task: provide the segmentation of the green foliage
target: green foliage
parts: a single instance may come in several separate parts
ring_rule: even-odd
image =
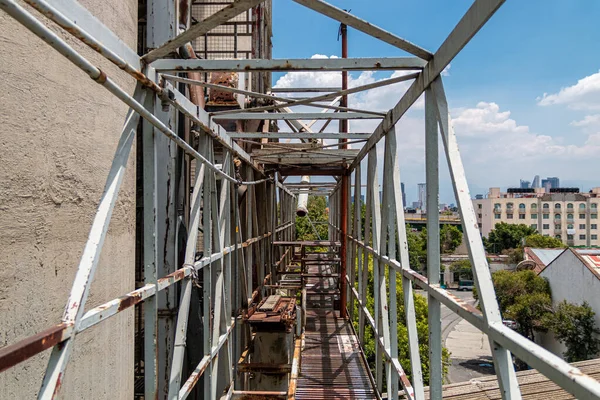
[[[421,271],[427,262],[427,232],[426,228],[421,231],[413,232],[409,225],[406,225],[407,239],[409,254],[409,262],[412,269],[419,271]]]
[[[556,338],[567,347],[567,351],[563,354],[568,362],[584,361],[594,357],[600,350],[600,342],[597,337],[600,331],[595,324],[595,313],[586,301],[581,305],[570,304],[563,300],[557,307],[554,314],[547,314],[544,323],[546,327],[554,332]]]
[[[321,196],[309,196],[307,205],[308,213],[308,218],[304,217],[296,217],[296,234],[297,240],[323,240],[327,240],[328,236],[328,212],[325,197]],[[311,226],[311,220],[314,227]]]
[[[544,236],[538,233],[536,233],[526,237],[525,242],[525,247],[544,248],[564,248],[566,247],[561,240],[553,237],[548,236]]]
[[[539,292],[522,294],[515,298],[515,303],[509,306],[505,312],[504,317],[518,322],[518,331],[524,336],[534,340],[534,330],[541,331],[546,331],[544,324],[545,316],[552,312],[552,303],[549,293]]]
[[[462,242],[462,234],[460,230],[456,226],[452,225],[442,225],[440,232],[440,249],[442,253],[452,253]]]
[[[450,266],[450,271],[458,274],[461,279],[472,280],[473,278],[472,268],[471,263],[469,259],[463,259],[465,260],[454,261]]]
[[[419,344],[419,351],[424,381],[427,386],[429,382],[429,335],[427,315],[428,315],[428,308],[426,299],[422,296],[415,294],[413,295],[417,325],[417,333]],[[405,316],[405,309],[401,275],[397,275],[396,282],[397,299],[398,345],[399,362],[407,369],[406,372],[410,379],[411,375],[408,336],[408,331]],[[365,355],[372,371],[375,367],[375,341],[369,323],[365,320],[365,342],[364,347]],[[373,267],[371,261],[369,264],[369,281],[367,295],[367,307],[372,315],[374,315],[374,294]],[[443,362],[444,374],[446,374],[449,363],[449,359],[450,355],[447,349],[443,348],[442,360]],[[356,312],[354,322],[355,327],[358,332],[358,314]]]
[[[496,224],[494,229],[489,233],[488,238],[484,238],[484,244],[487,252],[497,254],[501,253],[504,250],[513,249],[519,247],[523,239],[536,233],[536,230],[525,224],[509,224],[502,222]]]

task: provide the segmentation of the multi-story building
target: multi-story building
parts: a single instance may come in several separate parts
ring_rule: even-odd
[[[560,181],[558,177],[547,177],[546,179],[542,179],[541,187],[545,188],[547,193],[549,193],[551,189],[555,189],[560,187]]]
[[[418,186],[418,197],[419,207],[422,211],[426,211],[426,184],[424,183],[419,183]]]
[[[531,182],[526,180],[520,180],[520,188],[530,188],[531,186]]]
[[[552,236],[562,240],[566,244],[570,246],[600,246],[599,236],[600,232],[598,228],[600,222],[598,218],[600,202],[600,187],[592,189],[589,193],[579,193],[579,189],[553,189],[551,193],[545,193],[543,188],[519,189],[509,189],[505,192],[501,192],[499,188],[491,188],[486,198],[473,200],[475,210],[480,231],[483,236],[487,237],[496,224],[502,222],[513,224],[527,224],[545,236]]]

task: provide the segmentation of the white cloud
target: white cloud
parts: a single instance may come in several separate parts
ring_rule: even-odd
[[[570,108],[576,110],[600,110],[600,70],[599,72],[581,79],[574,85],[563,88],[557,93],[551,94],[544,93],[542,97],[537,99],[539,105],[543,106],[558,105],[566,105]]]
[[[458,114],[453,120],[455,128],[461,135],[478,137],[498,134],[501,133],[525,133],[529,132],[528,126],[519,126],[516,121],[510,118],[510,111],[500,112],[500,107],[495,103],[479,102],[475,108],[464,109],[460,110]]]
[[[572,126],[581,127],[587,127],[591,126],[600,125],[600,114],[597,114],[593,115],[587,115],[583,120],[570,122]]]
[[[441,76],[448,77],[446,76],[450,76],[450,72],[451,64],[449,64],[442,70],[441,75]]]

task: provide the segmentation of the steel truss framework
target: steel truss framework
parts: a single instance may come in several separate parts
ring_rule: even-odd
[[[387,377],[387,398],[398,398],[400,389],[408,399],[425,399],[413,298],[414,284],[428,293],[430,398],[441,399],[442,391],[441,303],[488,335],[503,399],[522,398],[511,359],[511,352],[580,399],[600,399],[600,384],[502,324],[451,120],[440,73],[502,4],[504,0],[476,0],[435,54],[319,0],[293,0],[298,3],[409,53],[414,57],[386,59],[292,60],[181,60],[164,58],[181,46],[253,7],[260,5],[261,0],[236,0],[209,18],[179,34],[171,29],[178,13],[176,1],[148,5],[153,13],[151,51],[141,58],[75,0],[24,0],[31,6],[138,80],[134,94],[129,94],[14,0],[0,0],[1,8],[130,107],[64,313],[61,324],[0,350],[0,370],[4,370],[49,348],[53,348],[38,398],[53,398],[58,392],[78,334],[143,301],[145,330],[145,396],[184,400],[201,381],[205,399],[236,394],[236,362],[247,334],[241,320],[245,309],[275,283],[276,267],[289,262],[290,252],[273,245],[274,241],[294,241],[295,193],[328,194],[330,203],[329,240],[341,241],[342,274],[341,279],[342,314],[359,315],[359,340],[364,343],[365,329],[371,329],[377,342],[374,381],[381,394],[383,376]],[[425,100],[427,207],[435,210],[438,203],[438,133],[441,137],[460,213],[483,312],[462,303],[439,285],[439,246],[428,246],[428,278],[410,268],[398,166],[396,122],[424,92]],[[165,73],[184,69],[230,71],[312,70],[329,71],[407,69],[417,71],[403,77],[352,89],[327,88],[328,93],[297,101],[245,90],[247,96],[272,98],[276,105],[217,115],[221,119],[252,120],[283,119],[293,132],[228,132],[169,82],[211,85]],[[144,286],[96,308],[84,310],[137,128],[142,116],[144,175]],[[305,184],[285,186],[278,173],[270,173],[235,140],[260,139],[259,145],[279,153],[304,153],[303,166],[278,164],[292,174],[294,168],[307,173],[319,154],[328,150],[322,139],[365,139],[362,149],[341,165],[325,169],[340,177],[331,185]],[[160,225],[164,211],[163,179],[174,171],[168,150],[175,146],[195,163],[184,259],[174,262],[180,268],[170,271],[158,257],[159,249],[174,255],[175,237]],[[412,85],[393,109],[386,114],[348,108],[343,96],[404,80],[412,80]],[[203,357],[189,376],[182,375],[193,286],[202,281]],[[383,118],[373,134],[312,132],[315,119]],[[397,274],[401,277],[410,352],[411,383],[398,359],[395,283]],[[167,300],[174,301],[176,284],[180,286],[175,330],[169,331],[159,312]],[[367,215],[362,238],[359,202],[350,202],[361,197],[362,169],[366,167]],[[385,143],[383,166],[383,196],[380,204],[376,144],[383,138]],[[176,124],[192,124],[200,139],[195,146],[177,135]],[[427,213],[428,243],[439,242],[439,215]],[[373,263],[375,304],[373,314],[366,306],[369,263]],[[277,139],[298,138],[307,143],[321,143],[315,148],[277,147]],[[301,105],[325,108],[322,113],[297,113],[288,108]],[[156,350],[170,340],[174,343],[172,354],[165,358]],[[292,369],[292,382],[298,375],[299,348],[297,344]],[[201,241],[204,257],[195,258]],[[235,89],[214,85],[225,91]],[[177,110],[184,118],[174,118]],[[197,233],[202,226],[202,241]],[[166,241],[167,249],[158,248]]]

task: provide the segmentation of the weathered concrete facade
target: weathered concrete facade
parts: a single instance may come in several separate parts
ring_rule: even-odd
[[[127,107],[68,61],[4,13],[0,13],[0,244],[0,346],[10,344],[59,323],[117,144]],[[67,399],[87,398],[102,399],[129,398],[133,396],[133,309],[120,314],[77,337],[72,360],[68,366],[60,396]],[[132,156],[110,227],[86,309],[96,306],[131,290],[134,286],[135,222],[135,170]],[[136,49],[138,1],[134,0],[111,0],[105,1],[79,0],[82,4],[132,48]],[[0,398],[35,398],[51,351],[47,351],[22,363],[0,375]],[[132,94],[134,86],[133,80],[69,35],[62,33],[54,24],[48,23],[54,31]]]

